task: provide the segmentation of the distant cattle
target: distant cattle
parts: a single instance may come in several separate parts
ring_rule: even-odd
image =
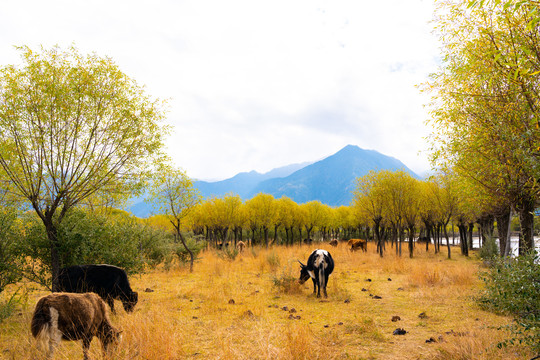
[[[303,239],[303,242],[306,244],[311,244],[313,241],[313,239],[309,238],[305,238],[307,239]]]
[[[363,250],[365,253],[367,250],[367,241],[363,239],[350,239],[348,242],[348,246],[352,247],[350,249],[351,251],[355,251],[359,249]]]
[[[321,287],[323,290],[324,297],[327,297],[327,293],[326,288],[329,276],[332,272],[334,268],[334,262],[329,252],[325,250],[316,249],[312,252],[307,261],[306,266],[300,262],[301,268],[299,283],[302,284],[310,278],[312,279],[314,286],[314,292],[319,298],[320,296]]]
[[[138,301],[138,293],[132,291],[128,279],[126,272],[122,269],[111,265],[101,264],[103,265],[75,265],[61,269],[59,275],[59,291],[78,293],[91,292],[96,293],[109,304],[113,313],[115,312],[114,305],[114,299],[119,299],[122,303],[124,308],[127,312],[131,312]]]
[[[83,354],[84,359],[88,360],[88,350],[94,336],[99,337],[105,357],[111,345],[115,345],[120,337],[120,332],[110,324],[106,304],[97,294],[93,293],[78,294],[74,293],[54,293],[40,299],[37,304],[31,322],[31,333],[41,344],[45,343],[48,359],[52,358],[54,350],[61,340],[67,340],[71,341],[82,340]]]
[[[338,240],[334,239],[332,240],[328,243],[332,246],[336,247],[338,244]]]
[[[246,246],[246,244],[242,241],[238,241],[238,242],[236,246],[239,252],[243,252],[243,251]]]
[[[417,242],[429,243],[431,242],[431,238],[427,236],[420,236],[417,240]]]

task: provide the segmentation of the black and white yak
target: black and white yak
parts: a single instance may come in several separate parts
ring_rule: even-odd
[[[334,262],[329,252],[325,250],[318,249],[313,251],[309,257],[306,266],[300,262],[301,268],[299,283],[302,284],[310,278],[312,279],[314,286],[314,292],[319,298],[320,296],[321,287],[323,290],[324,297],[327,297],[327,293],[326,288],[329,276],[332,272],[334,268]]]

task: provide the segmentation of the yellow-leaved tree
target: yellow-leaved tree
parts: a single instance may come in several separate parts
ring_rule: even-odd
[[[139,187],[163,149],[163,138],[168,129],[162,122],[164,117],[163,102],[153,99],[132,79],[125,75],[111,59],[94,54],[82,55],[73,46],[64,52],[59,47],[35,52],[27,47],[19,47],[23,64],[3,66],[0,71],[0,168],[13,184],[18,195],[27,201],[44,224],[50,248],[50,258],[41,260],[51,269],[53,291],[58,289],[58,275],[61,263],[58,227],[69,211],[96,193],[130,194]]]

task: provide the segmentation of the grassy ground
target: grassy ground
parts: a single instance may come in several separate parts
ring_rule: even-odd
[[[445,254],[427,253],[419,247],[414,259],[396,257],[392,248],[382,260],[370,243],[367,253],[348,251],[345,243],[333,248],[325,244],[317,244],[331,252],[336,264],[328,286],[328,299],[313,297],[311,280],[300,286],[296,281],[299,274],[298,258],[304,262],[315,246],[278,247],[269,249],[249,248],[232,261],[211,250],[203,253],[192,274],[185,268],[157,269],[131,278],[132,287],[139,292],[139,302],[133,314],[126,314],[117,301],[117,314],[111,317],[113,324],[123,331],[123,339],[115,354],[114,359],[387,359],[527,359],[533,356],[520,348],[497,349],[496,345],[505,335],[495,327],[508,323],[510,319],[480,310],[471,298],[482,286],[478,276],[480,261],[460,256],[458,248],[453,249],[453,260],[447,260]],[[42,356],[30,334],[29,326],[35,302],[47,292],[37,289],[30,293],[27,304],[0,325],[0,359],[38,359]],[[81,343],[63,342],[56,352],[55,359],[82,359]],[[96,338],[92,343],[91,358],[101,359],[100,343]],[[406,335],[392,335],[397,328],[405,329]],[[401,320],[391,321],[396,315]]]

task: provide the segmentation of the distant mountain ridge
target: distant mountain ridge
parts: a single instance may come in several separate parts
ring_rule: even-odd
[[[240,173],[229,179],[214,182],[202,181],[195,181],[194,185],[200,192],[204,199],[214,196],[221,197],[229,193],[237,194],[244,200],[249,199],[261,192],[270,194],[277,198],[286,196],[300,204],[315,200],[331,206],[349,205],[353,197],[354,183],[356,178],[366,175],[370,171],[389,170],[393,171],[400,170],[406,171],[416,178],[421,178],[408,168],[398,159],[384,155],[374,150],[366,150],[354,145],[347,145],[338,152],[319,161],[312,163],[295,164],[275,169],[264,174],[254,171]],[[148,204],[135,203],[129,210],[135,215],[141,217],[148,217],[152,206]]]
[[[237,194],[244,200],[249,199],[261,192],[270,194],[277,198],[286,196],[298,203],[304,203],[314,200],[318,200],[325,204],[332,206],[349,205],[352,198],[355,178],[366,175],[370,170],[403,170],[415,177],[420,178],[399,160],[382,154],[374,150],[365,150],[353,145],[348,145],[336,153],[322,160],[309,164],[298,164],[276,169],[266,174],[260,174],[256,172],[241,173],[232,178],[217,182],[207,182],[197,181],[194,185],[201,193],[204,198],[215,196],[219,197],[229,193]]]
[[[312,163],[309,162],[304,162],[306,163],[288,165],[280,168],[276,168],[266,173],[262,174],[255,171],[240,173],[231,178],[224,180],[212,182],[206,181],[195,181],[194,185],[201,193],[204,198],[215,196],[219,197],[229,193],[233,193],[238,195],[242,198],[246,198],[251,197],[252,192],[260,183],[270,179],[286,177],[300,169]]]

